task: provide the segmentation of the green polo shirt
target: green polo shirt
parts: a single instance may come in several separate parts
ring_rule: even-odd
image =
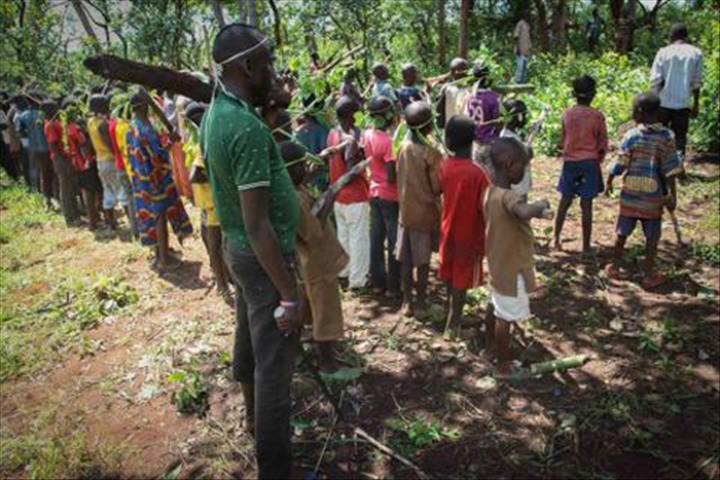
[[[253,254],[244,225],[239,193],[245,191],[262,188],[269,190],[270,220],[284,254],[294,251],[297,227],[299,222],[299,209],[295,189],[270,130],[253,109],[244,102],[221,91],[204,117],[200,129],[200,141],[204,156],[216,212],[223,233],[232,245],[244,253]]]

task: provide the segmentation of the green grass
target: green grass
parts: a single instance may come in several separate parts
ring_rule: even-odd
[[[21,432],[12,432],[7,427],[0,428],[0,478],[15,478],[20,477],[34,479],[69,478],[111,478],[119,473],[122,453],[119,447],[89,441],[82,430],[81,419],[77,418],[71,419],[63,417],[59,414],[59,405],[55,405],[35,415],[35,419]]]

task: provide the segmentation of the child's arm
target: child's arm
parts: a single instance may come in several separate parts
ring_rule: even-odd
[[[396,162],[394,161],[389,161],[386,163],[387,175],[387,180],[389,184],[395,184],[397,180],[396,167]]]
[[[512,209],[513,213],[520,219],[527,220],[534,218],[552,218],[552,213],[550,204],[548,200],[542,200],[531,204],[523,202],[519,202],[514,205]]]
[[[440,179],[440,169],[441,157],[439,153],[433,150],[430,153],[428,160],[428,179],[430,183],[431,189],[434,194],[438,196],[442,194],[442,189]]]
[[[675,211],[677,204],[676,178],[674,176],[666,179],[666,184],[668,188],[670,194],[668,199],[667,206],[668,210]]]
[[[598,145],[599,161],[602,162],[607,154],[609,142],[608,139],[607,127],[606,123],[604,115],[599,125],[598,138]]]
[[[608,176],[606,183],[605,195],[609,198],[612,194],[613,190],[613,185],[614,179],[616,175],[612,173],[611,172]]]

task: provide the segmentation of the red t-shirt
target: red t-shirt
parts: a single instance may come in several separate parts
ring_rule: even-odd
[[[398,202],[398,190],[397,183],[388,183],[388,163],[394,163],[392,148],[392,140],[386,132],[373,128],[368,128],[363,134],[363,144],[365,148],[366,158],[370,159],[370,197],[375,198]]]
[[[562,119],[562,137],[563,161],[572,161],[593,160],[601,162],[608,151],[608,137],[605,118],[601,112],[588,106],[577,105],[564,112]]]
[[[340,190],[336,196],[336,202],[343,204],[349,204],[369,201],[369,189],[367,180],[364,173],[361,174]],[[349,171],[344,157],[344,153],[348,148],[344,148],[331,157],[329,164],[330,170],[330,179],[331,183],[335,182],[343,175]],[[340,128],[336,128],[329,133],[327,143],[328,147],[333,147],[341,144],[348,135],[342,132]]]
[[[482,263],[485,247],[485,221],[483,211],[483,204],[485,193],[490,184],[489,177],[484,168],[468,159],[447,158],[443,161],[441,169],[441,183],[443,194],[443,211],[441,225],[440,254],[440,265],[439,278],[450,282],[455,289],[467,289],[479,286],[483,280]]]
[[[63,140],[63,129],[61,121],[57,118],[52,120],[45,120],[44,125],[44,132],[47,143],[50,145],[54,144],[64,158],[68,157]],[[56,156],[52,148],[50,150],[50,155],[53,161],[57,162]]]
[[[80,147],[88,144],[87,138],[81,128],[76,123],[72,122],[67,124],[67,133],[68,147],[71,157],[72,155],[73,166],[76,171],[82,171],[86,170],[93,159],[90,156],[86,157],[83,155],[83,151]]]
[[[111,141],[111,147],[115,160],[115,165],[117,169],[124,171],[124,161],[117,142],[116,135],[117,119],[111,119],[108,124],[108,128]]]

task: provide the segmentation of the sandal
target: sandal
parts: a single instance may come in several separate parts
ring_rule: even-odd
[[[613,280],[618,280],[621,278],[619,270],[612,263],[605,265],[604,272],[608,279]]]
[[[647,290],[649,290],[657,287],[664,283],[666,279],[665,275],[660,272],[655,271],[649,276],[645,276],[642,281],[642,287]]]

